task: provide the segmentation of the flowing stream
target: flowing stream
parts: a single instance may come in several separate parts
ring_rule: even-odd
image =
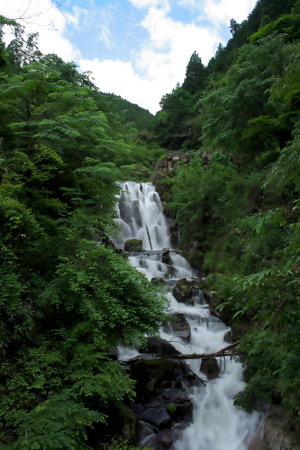
[[[171,449],[179,450],[253,450],[257,448],[254,441],[262,429],[263,417],[257,412],[249,414],[233,406],[233,397],[244,388],[242,365],[226,357],[226,365],[221,357],[219,363],[221,367],[220,375],[216,378],[207,382],[206,386],[191,387],[188,394],[193,403],[193,422],[182,431],[178,440],[172,444]],[[164,277],[168,286],[173,286],[179,278],[193,279],[196,275],[186,260],[172,248],[168,222],[163,213],[163,208],[159,197],[151,183],[141,183],[127,182],[122,185],[123,191],[120,197],[118,223],[121,229],[121,237],[114,241],[116,246],[123,249],[125,240],[136,238],[142,240],[145,251],[139,254],[129,256],[130,263],[145,275],[150,280],[154,277]],[[196,306],[189,306],[184,303],[179,303],[169,291],[166,295],[171,311],[183,313],[190,324],[191,332],[191,341],[187,343],[161,330],[161,337],[169,342],[173,337],[172,344],[182,353],[209,353],[217,351],[229,344],[224,341],[224,336],[230,329],[210,313],[204,299],[203,295],[196,295],[193,299]],[[199,360],[189,360],[188,363],[193,372],[202,378],[206,378],[204,374],[200,372],[200,365]],[[126,349],[120,349],[120,358],[124,359],[134,357],[138,352]],[[170,260],[168,265],[162,262],[162,248],[170,248]],[[147,445],[147,435],[139,444],[141,448]]]

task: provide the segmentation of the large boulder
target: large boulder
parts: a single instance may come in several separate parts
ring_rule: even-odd
[[[186,415],[192,412],[193,408],[193,405],[191,400],[187,397],[176,397],[172,402],[176,407],[175,416],[178,417],[178,416],[181,417]]]
[[[152,360],[141,359],[133,364],[130,369],[131,378],[137,381],[136,384],[136,392],[141,397],[149,396],[149,394],[154,392],[160,385],[163,380],[171,380],[175,381],[181,377],[185,377],[187,370],[185,365],[182,361],[160,358],[158,359],[150,359]]]
[[[171,417],[167,412],[165,408],[161,407],[155,407],[147,409],[141,416],[140,419],[151,424],[160,429],[165,428],[170,428],[172,424],[172,420]]]
[[[177,284],[173,287],[172,294],[178,302],[186,303],[189,304],[193,305],[192,296],[193,281],[189,281],[185,278],[182,278],[175,283]]]
[[[124,250],[127,252],[142,252],[143,250],[142,244],[142,240],[136,239],[129,239],[131,240],[127,240],[124,245]]]
[[[147,346],[140,349],[139,350],[140,353],[149,353],[154,354],[158,356],[169,355],[176,355],[181,353],[171,344],[167,341],[159,337],[153,336],[147,338]]]
[[[137,441],[138,431],[138,422],[137,418],[133,412],[127,407],[124,404],[124,411],[126,411],[126,414],[124,414],[123,419],[122,436],[122,440],[129,444],[130,444],[134,445]]]
[[[164,278],[160,277],[155,277],[151,279],[151,284],[156,285],[165,285],[166,283]]]
[[[232,331],[230,330],[229,330],[224,334],[224,338],[223,338],[225,342],[229,344],[233,343],[232,335]]]
[[[215,378],[218,377],[219,373],[219,367],[216,358],[212,357],[205,357],[207,358],[202,358],[200,369],[207,377],[210,380]]]
[[[162,251],[162,263],[169,265],[172,263],[170,256],[170,252],[169,248],[163,248]]]
[[[185,314],[179,313],[175,313],[170,316],[171,319],[170,322],[163,327],[163,331],[167,333],[171,333],[181,338],[186,342],[190,342],[191,336],[191,331],[190,326],[187,320],[184,315]]]
[[[219,297],[215,291],[207,291],[203,294],[206,300],[209,305],[209,309],[211,314],[218,318],[227,325],[231,325],[232,313],[228,307],[226,306],[220,310],[216,308],[225,300],[223,300]]]
[[[300,450],[300,438],[299,434],[295,432],[295,427],[291,420],[291,414],[285,410],[281,405],[271,405],[269,417],[266,420],[264,428],[264,432],[263,445],[260,450]]]

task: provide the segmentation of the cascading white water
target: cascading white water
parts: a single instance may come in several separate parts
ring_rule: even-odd
[[[166,219],[163,213],[163,208],[158,194],[154,189],[152,184],[148,183],[141,183],[127,182],[122,185],[123,190],[120,196],[118,208],[119,217],[116,220],[121,229],[121,237],[115,240],[115,245],[122,248],[126,240],[133,239],[137,239],[142,240],[142,244],[144,249],[158,250],[170,246],[170,241]]]
[[[226,364],[220,362],[222,375],[208,382],[206,387],[201,386],[192,388],[189,395],[193,402],[193,423],[183,430],[180,438],[170,447],[175,450],[242,450],[255,449],[251,444],[252,439],[261,430],[262,416],[257,412],[249,414],[233,406],[233,397],[244,388],[242,364],[226,358]],[[126,182],[122,187],[124,191],[120,197],[118,222],[122,231],[122,237],[114,242],[122,248],[126,239],[142,239],[144,249],[160,250],[170,245],[170,240],[167,222],[163,214],[163,209],[160,199],[153,186],[149,183],[142,183]],[[170,292],[166,295],[171,311],[183,313],[190,324],[191,330],[191,340],[189,344],[177,338],[171,342],[181,353],[210,353],[215,352],[228,345],[224,340],[224,336],[229,329],[218,319],[210,314],[203,299],[198,300],[193,307],[177,301]],[[192,278],[194,274],[188,262],[181,256],[173,251],[170,255],[172,265],[161,263],[161,251],[150,251],[137,255],[129,256],[130,263],[145,275],[149,279],[156,277],[164,277],[170,285],[180,278]],[[198,360],[187,361],[193,372],[201,378],[205,377],[200,371],[200,364]],[[135,356],[138,352],[120,349],[120,358],[124,359]],[[175,336],[160,330],[161,337],[169,341]],[[147,435],[140,444],[141,448],[147,445]]]

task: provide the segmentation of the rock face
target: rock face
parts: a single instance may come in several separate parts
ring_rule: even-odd
[[[167,412],[165,408],[158,406],[160,407],[155,407],[147,409],[146,411],[141,414],[140,420],[142,420],[151,424],[160,429],[165,428],[170,428],[172,424],[172,420],[170,415]]]
[[[129,239],[131,240],[127,240],[124,245],[124,250],[127,252],[142,252],[143,250],[142,245],[142,241],[137,239]]]
[[[170,256],[170,252],[169,248],[163,248],[162,251],[162,263],[170,265],[171,263],[172,265],[172,262]]]
[[[192,281],[188,281],[186,278],[182,278],[176,282],[176,284],[173,288],[172,293],[176,300],[179,302],[190,304],[193,304],[192,297],[193,282]]]
[[[209,358],[203,358],[201,362],[200,370],[206,375],[209,380],[216,378],[219,374],[219,367],[216,358],[211,357]]]
[[[138,428],[138,421],[136,417],[132,411],[128,408],[126,407],[127,414],[125,415],[123,419],[124,421],[124,425],[122,429],[122,434],[124,438],[124,440],[130,444],[134,444],[137,440]]]
[[[210,313],[218,318],[227,325],[230,324],[232,316],[232,312],[230,311],[228,307],[225,306],[221,311],[216,308],[221,304],[223,300],[219,298],[215,291],[206,291],[204,295],[207,302],[208,302],[209,306]]]
[[[163,331],[169,333],[171,333],[181,338],[186,342],[190,342],[191,336],[191,331],[190,326],[183,313],[175,313],[170,316],[172,321],[163,327]]]
[[[192,412],[193,406],[192,402],[191,401],[188,397],[178,397],[174,399],[173,398],[173,402],[176,406],[176,410],[174,415],[178,417],[179,416],[184,416]]]
[[[137,394],[134,403],[130,403],[130,407],[139,421],[140,431],[140,435],[139,448],[150,448],[154,450],[162,450],[165,448],[172,448],[172,444],[178,439],[181,432],[188,424],[192,419],[192,412],[193,406],[192,402],[188,396],[189,372],[183,361],[160,358],[151,360],[141,359],[131,365],[131,378],[137,380],[135,389]]]
[[[146,360],[142,359],[133,364],[131,368],[131,377],[137,381],[136,386],[136,392],[143,397],[147,396],[157,388],[159,387],[162,381],[167,381],[171,380],[176,381],[180,376],[184,377],[186,373],[186,365],[180,361],[175,361],[175,360],[159,358],[159,359]]]
[[[224,341],[229,344],[233,343],[232,335],[232,331],[230,330],[229,330],[225,333],[224,337]]]
[[[272,405],[270,409],[270,413],[268,418],[266,420],[264,428],[264,433],[263,444],[259,450],[300,450],[300,438],[299,434],[294,431],[294,424],[293,424],[289,413],[285,411],[281,405]]]
[[[148,344],[147,342],[147,347],[139,350],[142,353],[149,353],[154,354],[158,356],[169,355],[174,355],[179,354],[181,353],[177,350],[176,350],[174,346],[165,340],[159,337],[153,336],[154,337],[149,337],[147,338]]]

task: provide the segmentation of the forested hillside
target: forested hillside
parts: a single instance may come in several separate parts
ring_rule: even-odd
[[[20,25],[1,17],[0,38],[0,129],[1,149],[0,222],[1,256],[0,279],[1,331],[0,346],[1,369],[0,448],[31,449],[65,448],[70,449],[98,448],[105,434],[101,428],[111,417],[121,417],[117,421],[120,425],[128,414],[121,400],[132,396],[134,384],[121,364],[108,355],[108,349],[121,343],[128,345],[143,341],[145,334],[155,332],[163,318],[164,303],[159,292],[120,255],[107,245],[107,234],[113,232],[116,196],[120,189],[117,183],[131,176],[131,170],[137,176],[148,177],[152,166],[162,153],[161,149],[137,139],[137,130],[121,117],[119,104],[115,107],[95,87],[86,74],[80,74],[74,64],[65,62],[55,55],[43,55],[38,51],[36,35],[26,37]],[[15,29],[15,38],[7,47],[3,40],[3,27],[6,22]]]
[[[219,312],[239,337],[244,335],[241,348],[249,384],[236,400],[237,404],[249,410],[267,400],[282,403],[292,411],[299,411],[300,391],[300,345],[299,308],[300,232],[299,212],[300,164],[300,40],[300,1],[291,4],[274,2],[274,8],[262,0],[256,6],[246,22],[235,26],[232,40],[204,67],[198,55],[194,52],[187,67],[186,76],[183,84],[164,96],[161,102],[162,110],[156,115],[156,130],[159,141],[168,148],[194,151],[191,163],[159,179],[160,188],[167,199],[166,207],[174,213],[182,235],[181,247],[190,255],[190,260],[207,274],[206,284],[220,296]],[[235,40],[243,30],[243,39]]]

